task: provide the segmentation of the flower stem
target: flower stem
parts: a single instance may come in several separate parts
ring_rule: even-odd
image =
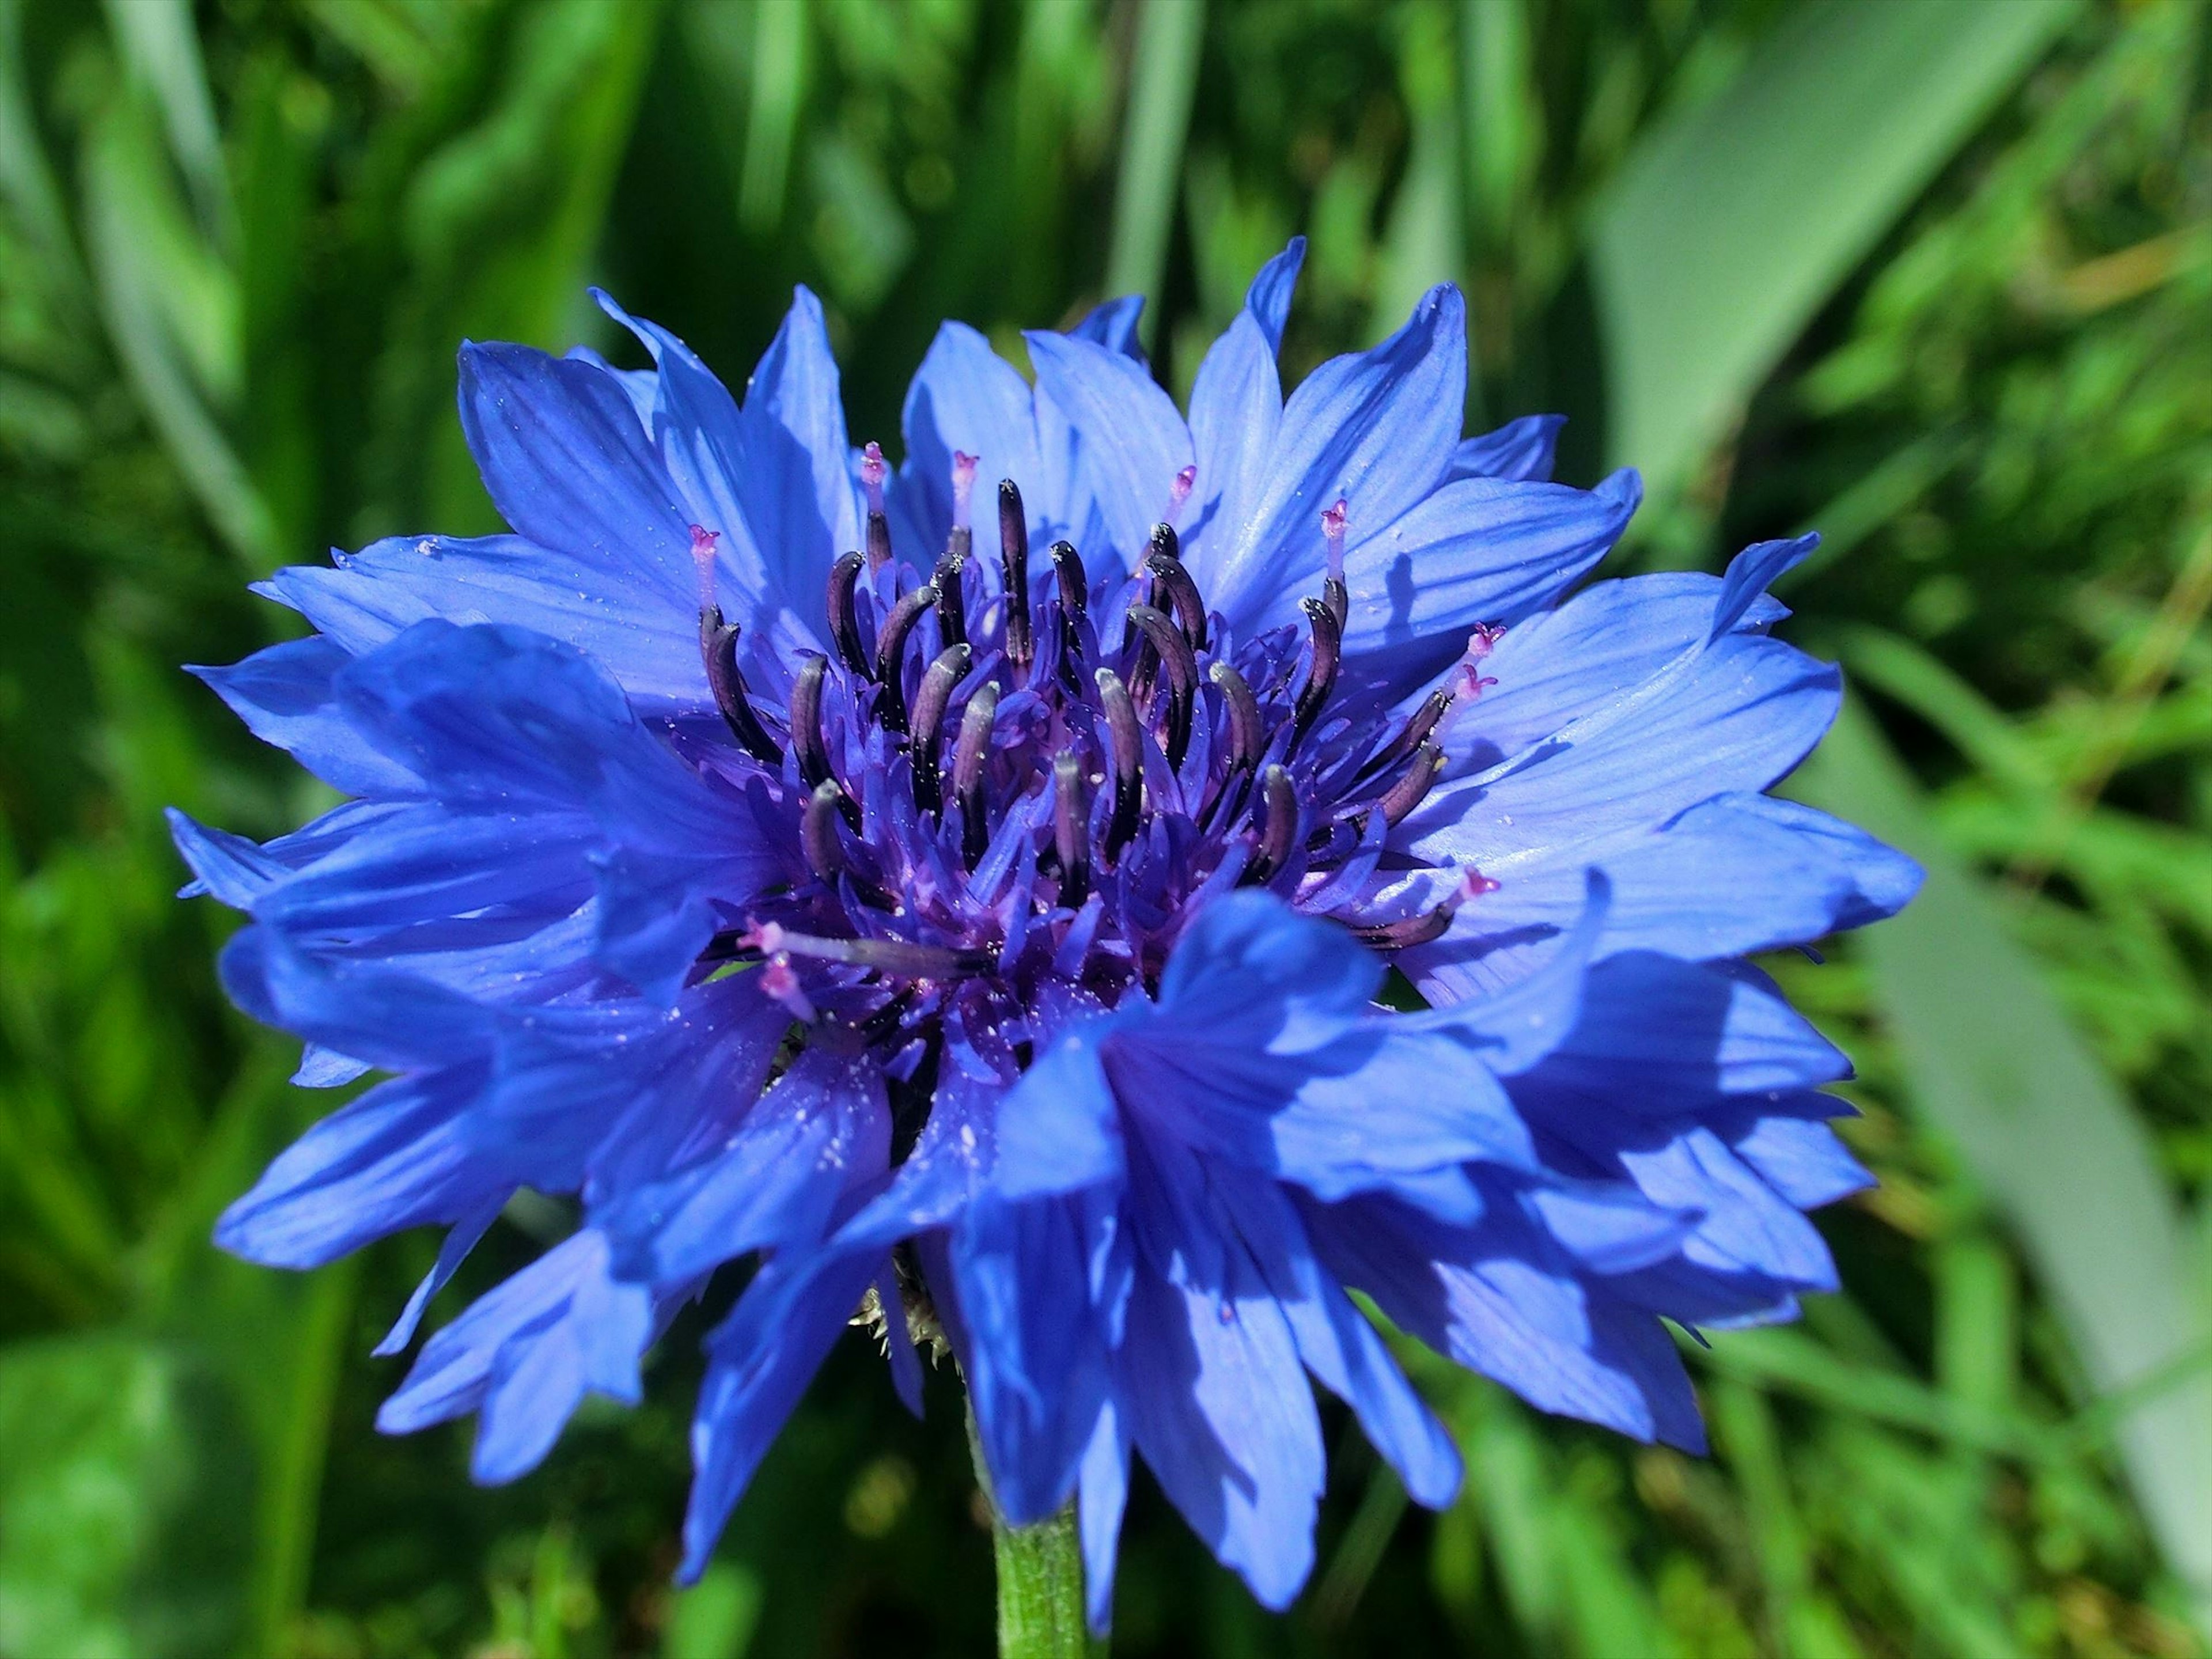
[[[1006,1659],[1104,1659],[1104,1644],[1091,1648],[1086,1634],[1083,1565],[1078,1526],[1073,1503],[1041,1522],[1024,1526],[1012,1524],[998,1509],[970,1408],[968,1421],[969,1442],[980,1486],[991,1509],[997,1582],[999,1654]]]

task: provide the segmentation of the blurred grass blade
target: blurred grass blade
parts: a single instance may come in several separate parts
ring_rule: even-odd
[[[755,9],[746,130],[738,203],[738,219],[746,230],[760,236],[776,230],[782,218],[792,152],[807,84],[808,9],[799,4],[763,4]]]
[[[204,226],[227,243],[234,234],[222,150],[189,0],[107,0],[106,10],[119,54],[132,79],[143,85],[161,109],[171,152],[188,185]]]
[[[1462,279],[1464,258],[1455,110],[1455,67],[1449,18],[1440,5],[1425,5],[1407,12],[1401,51],[1400,83],[1413,124],[1409,161],[1389,216],[1367,334],[1370,341],[1381,341],[1402,325],[1422,295],[1437,283]]]
[[[1148,343],[1153,337],[1197,75],[1206,15],[1205,0],[1146,0],[1139,21],[1132,65],[1106,285],[1108,295],[1142,295],[1147,301],[1139,332]]]
[[[0,197],[12,210],[21,230],[43,256],[48,287],[73,302],[83,299],[86,285],[69,228],[59,190],[36,130],[32,99],[23,62],[22,18],[20,0],[0,0]]]
[[[2197,1279],[2174,1202],[2130,1103],[2076,1033],[2034,963],[2008,934],[1990,895],[1941,843],[1908,776],[1869,719],[1850,708],[1796,782],[1805,799],[1847,815],[1919,860],[1929,872],[1925,889],[1902,915],[1868,933],[1862,946],[1917,1108],[1949,1138],[2014,1230],[2099,1389],[2123,1388],[2195,1351],[2212,1330],[2212,1301]],[[2123,1462],[2169,1565],[2193,1595],[2200,1621],[2212,1628],[2212,1378],[2199,1373],[2142,1401],[2115,1430]]]
[[[214,254],[192,239],[172,210],[166,161],[137,100],[118,88],[93,118],[81,158],[86,239],[110,333],[149,417],[221,535],[257,573],[266,564],[273,538],[266,509],[201,389],[220,397],[236,389],[240,370],[235,281]]]
[[[1834,289],[2078,9],[2073,0],[1819,0],[1778,25],[1724,93],[1660,125],[1640,145],[1596,212],[1590,258],[1607,339],[1610,455],[1642,468],[1655,495],[1676,484]]]

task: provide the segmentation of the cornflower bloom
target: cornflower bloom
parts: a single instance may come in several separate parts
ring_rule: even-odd
[[[1449,1501],[1458,1456],[1347,1290],[1364,1291],[1402,1330],[1544,1407],[1689,1448],[1703,1444],[1692,1388],[1662,1319],[1694,1328],[1784,1318],[1834,1273],[1804,1212],[1865,1182],[1826,1126],[1845,1065],[1743,957],[1878,918],[1910,896],[1912,867],[1844,823],[1762,793],[1812,748],[1836,710],[1837,675],[1769,635],[1784,612],[1764,592],[1811,539],[1753,546],[1721,577],[1666,574],[1576,588],[1617,539],[1639,496],[1632,473],[1583,491],[1547,481],[1557,421],[1534,418],[1462,441],[1463,305],[1442,287],[1382,345],[1322,364],[1284,400],[1276,359],[1302,245],[1265,267],[1179,412],[1135,349],[1133,301],[1029,341],[1034,386],[963,325],[945,325],[912,384],[900,465],[848,441],[819,306],[803,290],[739,403],[673,335],[601,301],[653,359],[645,372],[498,344],[462,350],[460,416],[507,536],[395,538],[264,585],[316,631],[204,676],[254,730],[351,799],[265,847],[176,819],[195,885],[249,914],[222,968],[243,1008],[307,1040],[301,1084],[386,1078],[308,1132],[222,1220],[219,1241],[254,1261],[306,1268],[407,1226],[446,1225],[444,1248],[380,1352],[409,1346],[425,1305],[519,1191],[572,1196],[574,1232],[431,1336],[379,1420],[393,1431],[477,1413],[476,1475],[502,1481],[536,1465],[587,1392],[634,1401],[647,1348],[718,1271],[752,1271],[708,1346],[683,1571],[696,1576],[767,1445],[855,1310],[884,1338],[895,1385],[920,1409],[922,1346],[957,1360],[998,1509],[1015,1524],[1077,1507],[1094,1622],[1103,1625],[1133,1449],[1218,1556],[1276,1607],[1305,1580],[1324,1459],[1309,1374],[1346,1401],[1419,1502]],[[1431,1006],[1378,1003],[1393,969]]]

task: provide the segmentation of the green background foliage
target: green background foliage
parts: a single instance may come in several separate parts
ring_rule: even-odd
[[[1258,262],[1299,230],[1313,246],[1286,347],[1291,372],[1387,332],[1432,281],[1467,287],[1477,355],[1470,425],[1543,409],[1570,415],[1563,476],[1641,465],[1654,497],[1613,568],[1713,567],[1741,542],[1817,526],[1830,539],[1789,589],[1795,638],[1844,660],[1856,690],[1845,725],[1790,787],[1891,836],[1930,866],[1929,892],[1899,922],[1778,973],[1862,1063],[1848,1136],[1883,1184],[1821,1218],[1846,1283],[1795,1328],[1721,1336],[1692,1355],[1717,1449],[1700,1462],[1535,1417],[1493,1387],[1408,1354],[1468,1454],[1467,1492],[1445,1515],[1419,1513],[1340,1418],[1316,1583],[1287,1618],[1261,1615],[1140,1482],[1126,1540],[1115,1648],[1127,1655],[2203,1656],[2212,1616],[2212,112],[2203,0],[0,0],[0,1655],[372,1656],[975,1653],[989,1644],[990,1565],[948,1375],[920,1425],[898,1411],[864,1341],[845,1344],[769,1461],[704,1584],[670,1591],[700,1314],[678,1323],[638,1412],[587,1409],[542,1472],[500,1492],[466,1483],[465,1426],[389,1443],[370,1424],[398,1368],[366,1354],[432,1249],[411,1237],[307,1279],[243,1267],[206,1244],[211,1217],[326,1099],[289,1089],[289,1049],[223,1006],[209,963],[229,920],[179,902],[162,805],[269,835],[325,804],[175,666],[242,655],[291,625],[243,590],[255,574],[392,532],[490,526],[453,414],[453,350],[464,337],[625,349],[583,294],[600,281],[740,380],[801,280],[827,303],[855,434],[895,438],[902,387],[941,316],[969,319],[1006,345],[1113,291],[1146,291],[1155,362],[1179,393]],[[562,1223],[552,1206],[514,1206],[442,1307],[524,1261]]]

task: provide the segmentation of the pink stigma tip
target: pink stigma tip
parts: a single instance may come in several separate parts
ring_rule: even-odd
[[[1488,656],[1505,631],[1504,625],[1485,623],[1477,625],[1469,636],[1466,654],[1470,661],[1479,661]]]
[[[1328,574],[1330,580],[1340,582],[1344,580],[1344,550],[1348,525],[1348,501],[1340,498],[1321,514],[1328,559]]]
[[[771,956],[762,969],[761,988],[787,1010],[797,1020],[811,1024],[817,1018],[817,1011],[805,993],[787,955]]]
[[[965,528],[969,526],[969,507],[974,482],[979,464],[979,457],[957,450],[953,453],[951,464],[951,477],[954,501],[953,522],[956,527]]]
[[[1463,896],[1468,899],[1479,898],[1499,890],[1501,884],[1498,880],[1486,875],[1474,866],[1469,866],[1464,872],[1461,890]]]
[[[1189,498],[1194,489],[1198,469],[1193,463],[1177,471],[1170,487],[1170,513],[1182,506]]]
[[[715,550],[720,534],[695,524],[690,526],[691,556],[697,571],[702,609],[712,608],[715,602]]]
[[[884,511],[883,484],[888,468],[879,444],[873,440],[864,446],[860,472],[871,513],[880,514]]]

